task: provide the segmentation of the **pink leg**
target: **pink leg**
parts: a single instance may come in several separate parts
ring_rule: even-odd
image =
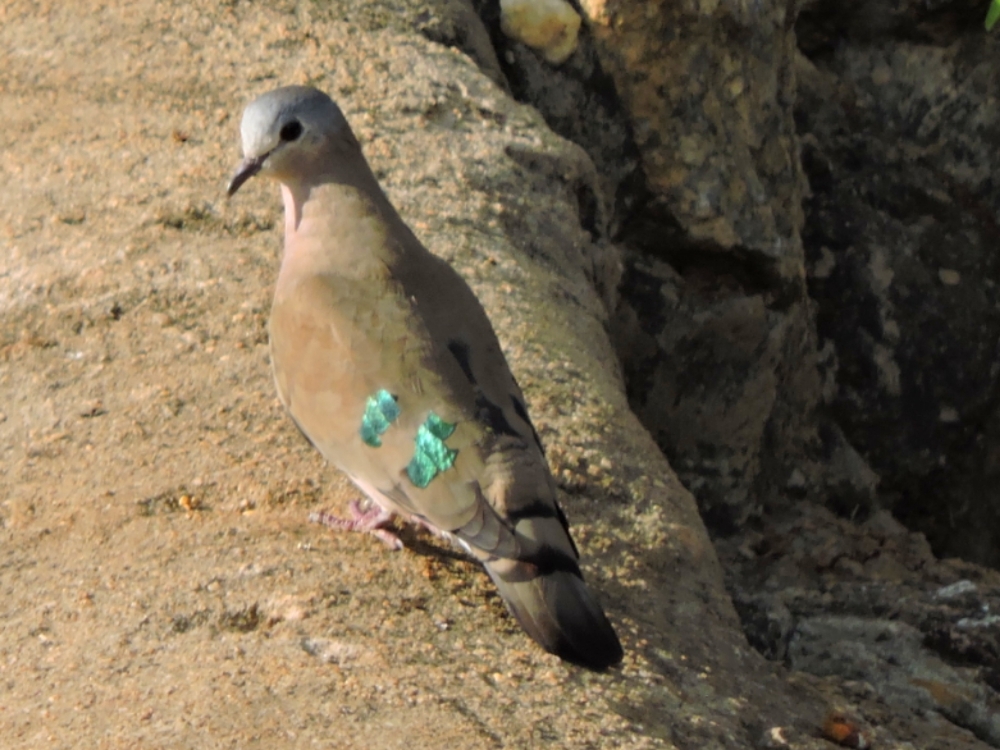
[[[361,508],[359,502],[355,500],[349,504],[350,519],[340,518],[326,511],[313,512],[309,516],[309,520],[335,530],[354,531],[372,534],[392,550],[401,550],[403,545],[400,539],[388,529],[384,528],[394,517],[392,513],[375,504],[365,512]]]

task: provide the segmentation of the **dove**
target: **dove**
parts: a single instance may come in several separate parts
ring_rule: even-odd
[[[320,516],[328,525],[372,532],[395,547],[402,546],[384,526],[394,516],[420,524],[452,540],[483,564],[510,612],[528,634],[546,650],[572,663],[600,671],[621,661],[624,654],[615,630],[581,575],[578,555],[539,439],[488,316],[472,290],[452,266],[425,248],[396,211],[374,176],[342,111],[327,95],[312,87],[288,86],[264,94],[246,106],[240,126],[244,158],[227,187],[230,198],[255,174],[279,182],[285,210],[284,246],[269,322],[272,369],[280,400],[305,437],[373,503],[368,512],[351,503],[352,520]]]

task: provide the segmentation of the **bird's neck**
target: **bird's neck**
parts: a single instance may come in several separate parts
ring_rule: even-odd
[[[282,182],[281,187],[285,210],[285,243],[281,275],[328,274],[363,277],[382,273],[398,259],[394,256],[406,251],[397,243],[387,241],[402,222],[366,166],[347,175],[325,174],[317,175],[312,179]]]

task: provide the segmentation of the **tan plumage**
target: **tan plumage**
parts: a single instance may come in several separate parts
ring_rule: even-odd
[[[622,650],[613,629],[582,579],[566,521],[556,502],[556,489],[518,389],[487,316],[470,288],[448,264],[426,250],[404,223],[381,190],[341,112],[325,94],[307,87],[286,87],[262,96],[248,107],[241,122],[245,159],[229,188],[230,195],[258,171],[281,183],[286,215],[285,247],[270,320],[272,364],[279,395],[300,428],[318,450],[381,507],[450,534],[483,563],[507,604],[527,632],[547,650],[588,667],[604,668],[621,660]]]

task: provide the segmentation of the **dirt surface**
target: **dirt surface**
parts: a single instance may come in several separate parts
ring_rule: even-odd
[[[579,188],[597,177],[583,152],[549,133],[535,112],[511,102],[465,55],[404,30],[424,12],[421,4],[200,4],[138,2],[6,3],[0,10],[0,247],[0,736],[4,747],[455,747],[750,747],[781,725],[791,747],[823,747],[818,728],[838,690],[816,678],[787,677],[747,646],[693,502],[627,408],[596,279],[602,256],[577,217]],[[513,623],[479,568],[420,532],[403,531],[407,550],[392,555],[371,537],[330,533],[306,522],[310,510],[343,508],[355,493],[300,437],[275,400],[267,359],[266,318],[280,245],[281,206],[274,186],[250,183],[230,205],[222,192],[238,156],[238,112],[254,96],[279,84],[314,82],[338,98],[390,195],[420,235],[470,279],[498,326],[561,485],[588,576],[618,627],[628,653],[622,667],[602,676],[571,667],[540,651]]]

